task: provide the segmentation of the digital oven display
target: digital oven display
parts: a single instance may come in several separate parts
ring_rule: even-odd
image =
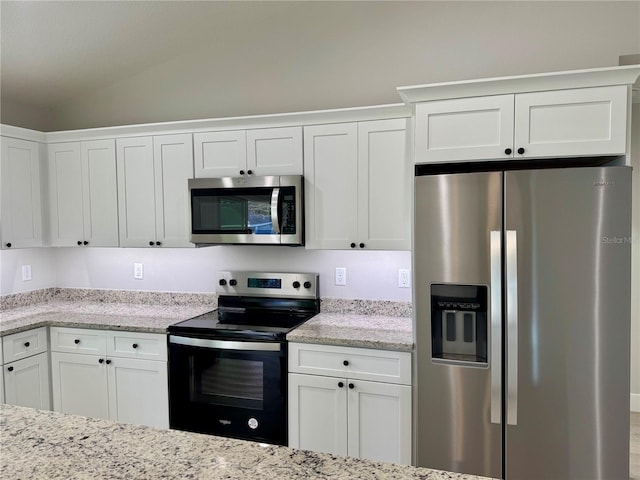
[[[248,278],[248,288],[253,288],[274,289],[281,289],[281,279],[277,278]]]

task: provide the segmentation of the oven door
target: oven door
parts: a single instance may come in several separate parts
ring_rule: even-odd
[[[283,445],[287,444],[286,402],[287,380],[286,342],[260,342],[216,340],[169,335],[169,370],[170,424],[171,428]]]

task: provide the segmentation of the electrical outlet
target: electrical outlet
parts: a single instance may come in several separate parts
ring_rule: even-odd
[[[399,269],[398,272],[398,287],[403,288],[409,288],[410,286],[410,273],[409,269]]]
[[[143,264],[141,263],[134,263],[134,279],[143,279],[144,275],[143,274]]]
[[[345,286],[347,285],[346,272],[346,268],[342,267],[336,267],[335,272],[335,285],[340,286]]]
[[[25,281],[30,281],[32,280],[32,276],[31,265],[22,265],[22,280]]]

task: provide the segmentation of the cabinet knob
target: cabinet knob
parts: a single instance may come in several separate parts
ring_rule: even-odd
[[[158,241],[156,242],[156,246],[161,246],[162,244],[162,242]]]
[[[344,366],[348,366],[349,365],[349,361],[348,360],[344,360],[343,363]]]
[[[360,243],[359,246],[360,248],[364,248],[365,246],[365,244],[364,243]]]
[[[356,386],[352,383],[349,383],[348,385],[349,389],[354,389],[355,387]]]
[[[74,339],[74,342],[76,345],[80,343],[80,339]]]
[[[340,388],[343,388],[344,387],[344,383],[340,381],[338,384],[339,389]]]
[[[82,245],[82,241],[78,240],[77,243],[78,246]]]
[[[506,148],[504,152],[507,155],[511,155],[512,153],[512,149],[510,148]]]
[[[30,346],[30,342],[26,342],[25,341],[24,346],[28,348]]]
[[[150,241],[149,244],[150,246],[154,246],[154,242],[152,241]]]
[[[243,170],[241,170],[239,171],[240,175],[244,175],[245,173],[245,171]]]
[[[356,244],[355,243],[351,243],[350,246],[351,248],[355,248],[356,246]]]
[[[13,366],[9,366],[7,370],[10,372],[11,372],[15,369],[14,368]]]
[[[12,244],[9,242],[10,243],[6,243],[6,247],[9,248],[11,248]]]
[[[138,345],[137,343],[133,343],[132,346],[133,349],[137,349]]]
[[[523,147],[519,147],[521,148],[518,148],[517,153],[522,155],[523,154],[525,153],[525,149]]]
[[[84,242],[83,240],[83,245],[85,245],[85,246],[89,244],[89,242],[85,240]]]
[[[107,359],[106,362],[107,365],[111,364],[112,361],[109,359]]]
[[[253,171],[252,170],[248,170],[247,173],[248,175],[252,175],[253,173]]]
[[[101,357],[98,361],[100,364],[104,363],[104,359],[102,358]]]

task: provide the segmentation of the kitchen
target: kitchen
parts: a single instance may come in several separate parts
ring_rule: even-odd
[[[579,5],[581,14],[577,15],[570,5],[546,6],[552,11],[539,11],[538,5],[471,4],[457,3],[449,7],[437,2],[410,5],[412,13],[417,9],[424,15],[411,22],[406,10],[394,11],[389,4],[365,11],[355,5],[345,6],[346,11],[323,13],[341,19],[351,26],[360,24],[360,15],[365,15],[372,31],[393,27],[386,20],[403,18],[399,38],[385,38],[383,44],[377,43],[380,58],[394,62],[410,38],[423,38],[420,22],[427,21],[427,12],[440,15],[440,21],[456,26],[455,34],[462,38],[485,39],[486,57],[474,64],[470,51],[433,50],[428,65],[416,66],[419,53],[402,55],[403,72],[407,68],[407,77],[393,76],[388,86],[377,86],[371,94],[388,96],[362,98],[371,79],[352,85],[348,98],[340,98],[341,91],[320,105],[322,90],[299,92],[298,104],[288,104],[291,88],[287,89],[287,96],[272,92],[263,96],[249,95],[252,104],[234,111],[225,111],[223,98],[215,98],[220,110],[201,114],[195,113],[202,101],[191,102],[182,98],[183,109],[191,105],[193,117],[177,109],[163,117],[157,109],[168,107],[175,99],[158,102],[147,97],[146,89],[122,91],[109,97],[94,97],[88,103],[75,105],[78,117],[86,117],[81,108],[95,108],[95,115],[113,113],[114,119],[85,119],[79,124],[52,128],[62,130],[110,125],[198,118],[223,117],[392,103],[397,103],[396,86],[432,82],[613,65],[617,64],[619,55],[637,52],[637,16],[623,10],[634,5],[590,3]],[[403,309],[411,300],[411,289],[398,287],[398,270],[411,269],[411,255],[408,249],[351,252],[346,246],[339,250],[277,249],[266,247],[219,247],[201,249],[111,248],[50,248],[2,251],[2,295],[55,287],[89,289],[211,293],[215,284],[217,271],[257,269],[276,272],[284,262],[294,263],[297,270],[320,272],[320,295],[329,299],[341,299],[349,306],[370,300],[373,311],[390,303]],[[583,44],[561,52],[545,42],[566,43],[567,31],[541,39],[534,27],[549,17],[559,24],[571,24]],[[616,25],[604,43],[622,36],[618,43],[598,58],[595,52],[601,52],[603,40],[594,38],[586,25],[614,14]],[[482,33],[494,30],[519,39],[530,49],[539,44],[539,56],[529,54],[526,58],[512,57],[500,47],[506,40]],[[192,53],[164,66],[166,75],[187,75],[179,63],[203,57]],[[437,45],[454,32],[445,33],[434,27],[424,44]],[[346,286],[334,285],[335,267],[347,267]],[[465,22],[466,15],[490,17],[482,28]],[[132,89],[141,82],[148,84],[157,71],[150,71],[147,75],[132,79],[128,87]],[[349,88],[351,79],[340,76],[330,89]],[[32,280],[22,281],[22,265],[30,265],[33,273]],[[264,79],[276,73],[267,69],[260,59],[255,60]],[[134,278],[134,263],[142,264],[143,279]],[[128,102],[148,102],[127,108],[121,102],[125,97]],[[192,82],[202,65],[198,62],[188,80]],[[350,41],[345,31],[334,40]],[[500,55],[507,55],[510,64],[499,62]],[[523,33],[523,17],[531,27]],[[277,105],[259,103],[280,100]],[[355,66],[366,60],[358,56]],[[335,47],[335,56],[345,50]],[[456,57],[455,67],[450,61],[452,54]],[[307,69],[317,64],[306,61]],[[619,28],[618,21],[630,28]],[[421,70],[409,75],[409,69]],[[3,112],[3,123],[9,117]],[[23,116],[29,109],[21,109]],[[471,56],[464,61],[464,54]]]

